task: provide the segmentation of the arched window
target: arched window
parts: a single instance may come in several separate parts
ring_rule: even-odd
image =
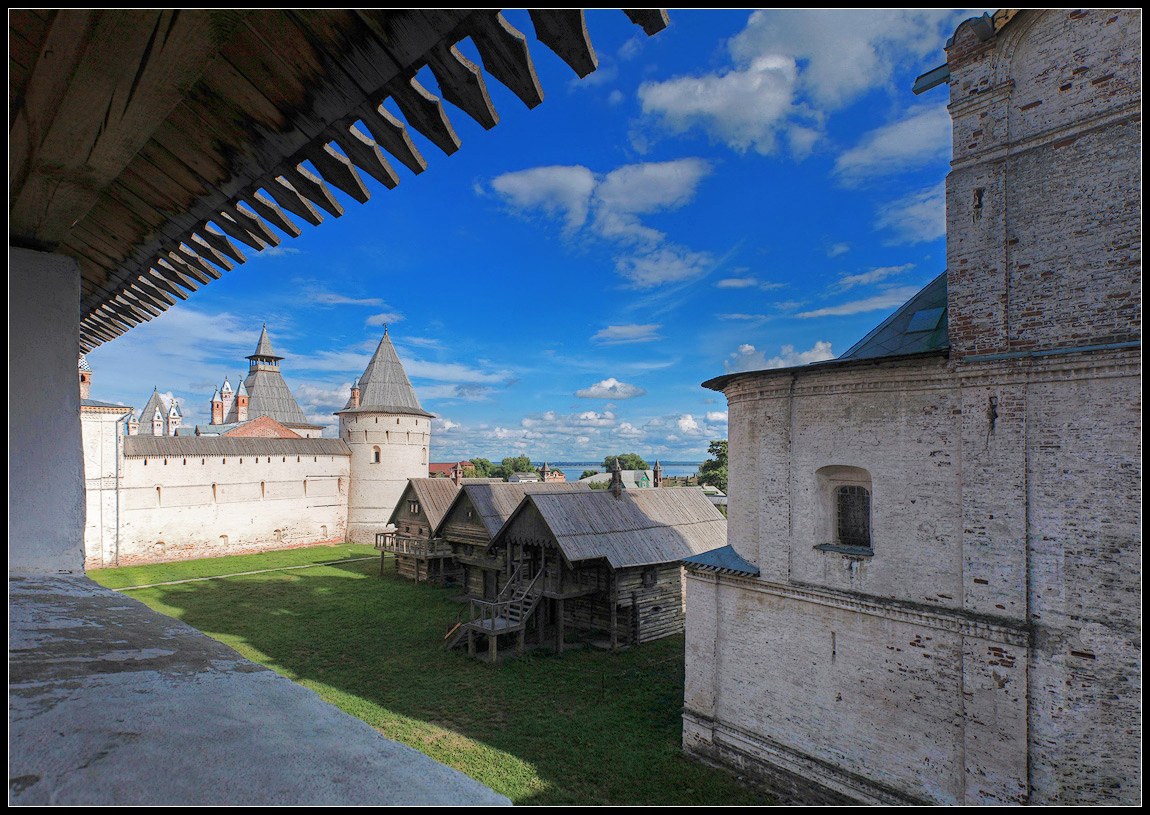
[[[372,449],[372,463],[381,463],[381,448],[378,446],[374,446]]]
[[[816,548],[864,556],[874,554],[872,527],[872,482],[870,473],[862,468],[843,465],[833,465],[821,468],[816,473],[819,497],[819,516],[816,520]]]
[[[219,544],[225,547],[229,544],[229,539],[227,535],[219,535]]]
[[[216,483],[212,483],[211,487],[212,491],[212,498],[213,502],[218,502],[218,488]]]
[[[162,506],[162,486],[155,486],[156,494],[156,506]]]
[[[425,446],[421,451],[421,464],[426,465],[427,463],[427,449]]]
[[[261,500],[266,497],[266,483],[263,481],[261,481],[260,484]]]

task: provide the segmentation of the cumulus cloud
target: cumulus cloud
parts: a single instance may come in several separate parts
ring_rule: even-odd
[[[946,224],[945,182],[941,182],[935,186],[894,201],[881,210],[875,224],[878,229],[889,229],[896,233],[892,243],[911,244],[936,240],[945,236]]]
[[[691,414],[683,414],[676,421],[676,426],[681,433],[692,435],[696,435],[703,432],[697,420]]]
[[[845,291],[860,285],[867,285],[874,284],[915,268],[914,262],[895,266],[878,267],[866,272],[842,277],[836,284],[836,288],[841,291]]]
[[[826,341],[818,341],[807,351],[797,351],[793,345],[783,345],[777,355],[767,358],[765,351],[759,350],[750,344],[743,344],[724,361],[724,367],[729,372],[738,372],[799,366],[835,358],[831,343]]]
[[[624,256],[617,259],[616,268],[620,275],[627,279],[634,288],[650,288],[667,283],[680,282],[694,279],[704,275],[714,263],[714,258],[707,253],[695,252],[675,244],[668,244],[652,251]]]
[[[706,420],[709,422],[728,422],[728,411],[712,411],[706,413]]]
[[[911,110],[900,120],[876,129],[865,135],[859,145],[840,155],[836,161],[834,172],[844,182],[850,184],[872,176],[893,174],[916,169],[930,162],[944,160],[951,153],[951,118],[945,104]]]
[[[888,85],[896,67],[920,67],[923,59],[940,51],[948,34],[971,12],[947,10],[839,10],[813,11],[805,10],[754,11],[744,29],[727,44],[732,63],[714,72],[645,83],[638,90],[643,112],[676,133],[697,127],[714,139],[740,152],[776,153],[783,141],[798,160],[810,153],[821,135],[825,117],[852,102],[872,88]]]
[[[845,303],[835,306],[799,313],[794,316],[801,318],[815,318],[829,316],[843,316],[894,308],[901,305],[919,291],[916,287],[900,287],[890,289],[878,295]]]
[[[700,183],[711,171],[710,163],[698,158],[683,158],[671,161],[629,164],[599,177],[583,166],[566,167],[556,166],[536,168],[500,175],[490,185],[510,206],[523,211],[537,211],[563,220],[568,234],[573,234],[587,225],[590,234],[617,244],[621,252],[616,258],[616,270],[635,288],[646,288],[696,278],[706,273],[715,263],[709,253],[697,252],[668,240],[666,234],[644,223],[641,216],[680,208],[693,199]]]
[[[405,319],[401,313],[394,311],[389,311],[372,315],[366,319],[366,324],[370,326],[379,326],[397,323]]]
[[[645,395],[647,391],[641,387],[620,381],[611,376],[586,388],[576,391],[575,395],[580,398],[611,399],[625,400]]]
[[[595,174],[585,166],[543,166],[501,175],[491,180],[491,187],[515,208],[522,210],[539,209],[552,216],[561,216],[565,221],[567,231],[574,231],[581,227],[587,219],[591,196],[596,184]]]
[[[600,344],[611,345],[648,342],[661,339],[661,335],[657,334],[660,324],[628,324],[624,325],[612,325],[600,330],[591,337],[592,341]]]
[[[684,132],[697,124],[715,139],[742,153],[752,149],[761,154],[773,154],[777,145],[779,129],[793,112],[795,85],[799,76],[795,59],[779,55],[755,56],[743,67],[701,76],[683,76],[660,82],[648,82],[641,85],[638,92],[643,112],[658,117],[665,126],[676,132]]]

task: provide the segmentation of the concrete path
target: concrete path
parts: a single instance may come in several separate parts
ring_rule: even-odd
[[[225,645],[122,594],[104,589],[83,576],[10,579],[9,803],[17,805],[490,805],[510,802],[474,780],[407,747],[382,737],[372,727],[328,704],[311,691],[245,659]]]

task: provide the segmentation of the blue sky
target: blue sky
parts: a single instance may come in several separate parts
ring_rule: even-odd
[[[504,13],[529,39],[546,100],[532,111],[489,76],[488,88],[502,121],[489,132],[445,102],[463,147],[450,157],[411,131],[430,168],[417,177],[393,160],[402,182],[390,192],[365,176],[373,197],[365,206],[343,198],[346,213],[258,255],[171,310],[88,355],[94,374],[93,398],[141,407],[154,387],[179,399],[186,425],[208,421],[210,393],[227,376],[237,384],[265,320],[296,398],[316,423],[331,423],[387,325],[423,406],[435,414],[432,460],[529,454],[535,460],[591,460],[630,450],[650,458],[701,460],[711,439],[726,437],[726,400],[699,383],[724,372],[800,364],[838,356],[945,267],[943,185],[951,146],[946,87],[916,97],[909,92],[915,76],[944,62],[944,41],[972,11],[670,12],[670,27],[649,39],[617,10],[587,13],[600,68],[583,81],[535,39],[526,13]],[[419,78],[434,92],[435,80],[426,69]],[[478,63],[478,55],[466,41],[459,47]]]

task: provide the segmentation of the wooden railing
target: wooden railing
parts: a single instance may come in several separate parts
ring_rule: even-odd
[[[533,611],[542,595],[542,582],[543,572],[539,572],[526,586],[520,579],[509,581],[500,594],[498,599],[492,601],[470,598],[469,603],[470,625],[486,631],[496,631],[500,633],[519,629]],[[521,570],[517,568],[513,574],[517,579]],[[503,621],[502,627],[497,627],[499,620]],[[510,589],[510,594],[504,594]]]
[[[452,549],[440,537],[431,540],[401,535],[394,532],[381,532],[376,535],[376,545],[377,550],[395,554],[402,554],[422,558],[446,556],[452,556]]]

